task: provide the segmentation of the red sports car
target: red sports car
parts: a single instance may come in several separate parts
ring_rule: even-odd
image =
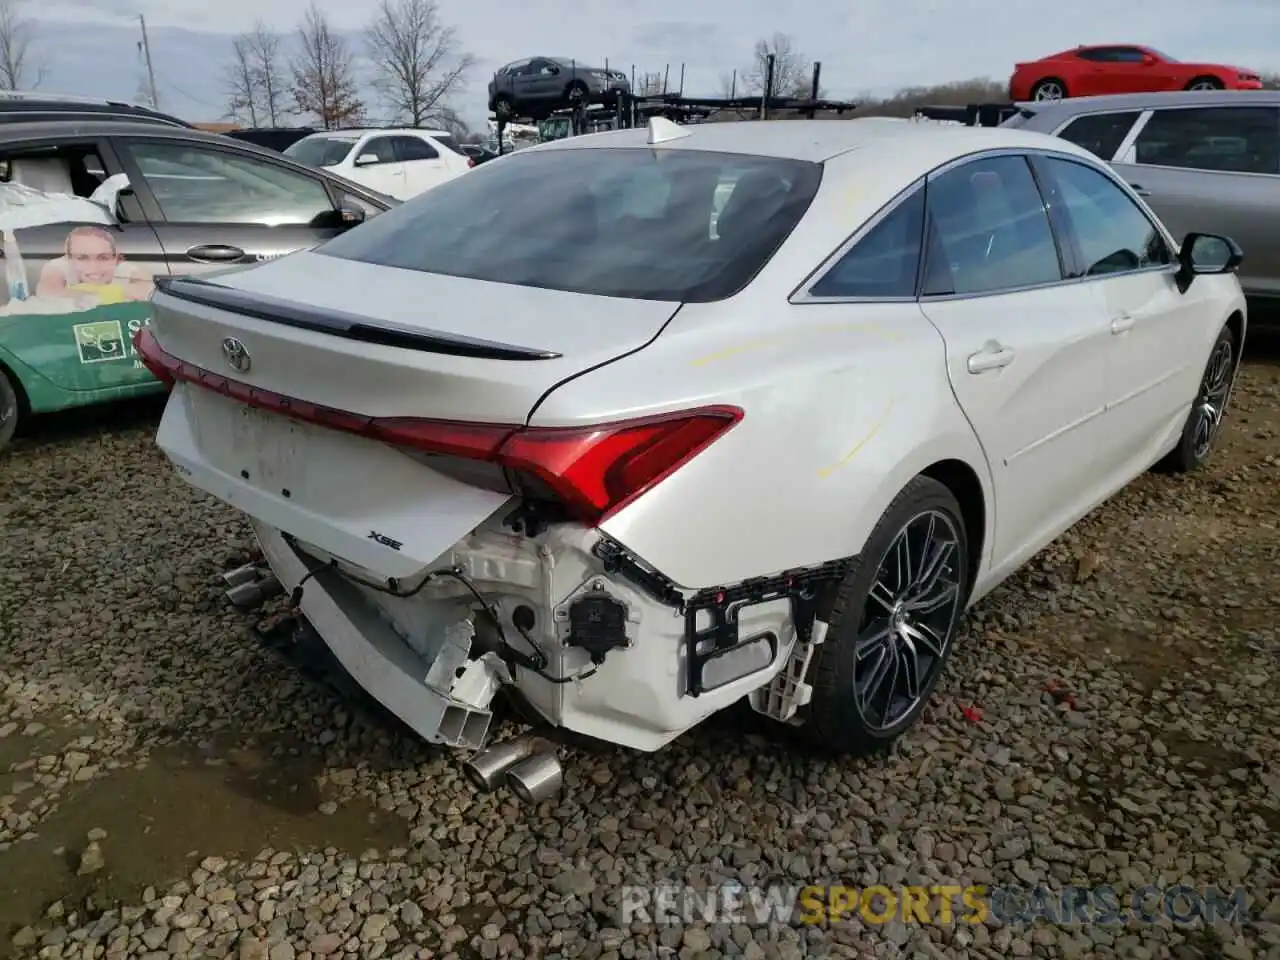
[[[1030,62],[1016,64],[1009,86],[1011,101],[1055,100],[1071,97],[1129,93],[1216,89],[1260,89],[1263,83],[1255,70],[1219,64],[1180,62],[1150,47],[1131,45],[1081,46]]]

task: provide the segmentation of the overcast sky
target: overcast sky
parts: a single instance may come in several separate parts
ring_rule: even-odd
[[[1277,0],[1221,0],[1208,6],[1196,0],[1072,0],[1061,4],[992,0],[818,0],[786,5],[766,0],[438,0],[443,19],[453,24],[479,63],[456,106],[473,126],[484,123],[487,76],[502,62],[536,54],[570,57],[639,72],[660,71],[669,63],[673,86],[684,61],[686,94],[717,95],[721,76],[745,64],[754,41],[775,31],[789,33],[802,53],[823,63],[823,84],[829,96],[843,97],[986,75],[1005,82],[1015,61],[1033,59],[1080,43],[1143,42],[1180,59],[1221,62],[1280,71],[1280,27],[1276,27]],[[139,77],[137,13],[146,15],[162,108],[193,120],[219,120],[227,100],[220,77],[234,33],[248,29],[261,14],[278,30],[293,32],[308,0],[42,0],[27,12],[38,17],[43,54],[50,68],[42,88],[67,93],[137,98]],[[369,4],[321,0],[333,23],[356,39]]]

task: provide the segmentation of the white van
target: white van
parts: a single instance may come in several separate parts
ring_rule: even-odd
[[[318,132],[298,140],[282,152],[296,161],[328,170],[364,186],[400,200],[406,200],[430,188],[464,173],[474,165],[474,161],[460,151],[449,133],[437,130],[410,128],[357,129]]]

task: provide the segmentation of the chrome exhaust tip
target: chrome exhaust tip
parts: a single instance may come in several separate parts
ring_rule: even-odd
[[[518,762],[507,771],[506,778],[510,788],[520,801],[528,805],[535,805],[545,800],[551,799],[559,793],[563,785],[563,774],[561,764],[553,751],[544,751],[535,753]]]
[[[530,756],[539,743],[535,738],[526,736],[502,742],[481,750],[474,754],[463,766],[464,775],[478,789],[484,791],[492,791],[504,781],[506,771],[515,764]]]
[[[261,576],[260,570],[252,564],[246,564],[221,575],[228,589],[252,582]]]
[[[240,610],[250,610],[283,593],[283,587],[273,575],[267,575],[256,580],[239,584],[226,591],[225,596],[230,604]]]

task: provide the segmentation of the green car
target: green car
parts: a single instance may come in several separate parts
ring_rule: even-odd
[[[0,450],[12,439],[20,418],[164,390],[133,354],[132,334],[149,322],[154,276],[193,274],[263,261],[315,245],[396,204],[395,200],[271,151],[215,134],[155,124],[104,121],[81,123],[41,122],[0,124],[0,241],[5,283],[0,298]]]

